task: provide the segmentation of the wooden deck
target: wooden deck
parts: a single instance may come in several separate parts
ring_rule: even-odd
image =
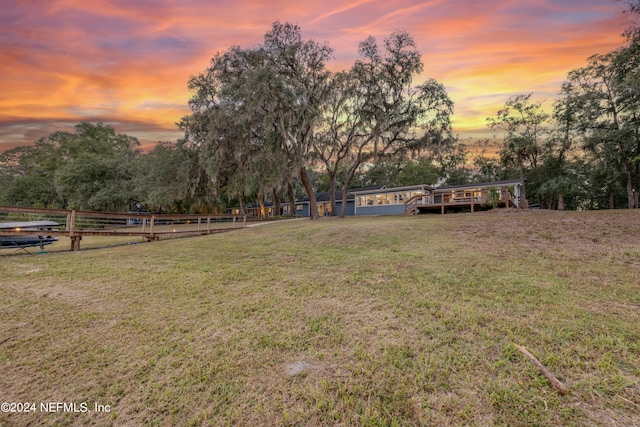
[[[2,230],[2,235],[30,235],[39,234],[51,236],[61,236],[68,237],[71,242],[71,251],[80,250],[80,242],[84,236],[97,236],[142,237],[150,241],[158,240],[162,237],[173,236],[204,235],[229,231],[234,229],[246,227],[247,215],[228,215],[166,214],[160,215],[129,213],[125,214],[87,211],[65,210],[0,206],[0,214],[5,213],[8,219],[26,221],[45,219],[57,222],[60,226],[56,229],[46,230],[40,230],[36,233],[32,230]]]
[[[472,191],[466,190],[439,192],[437,191],[432,194],[422,195],[417,195],[406,201],[404,209],[405,214],[413,215],[427,213],[440,213],[469,211],[472,212],[492,209],[495,207],[518,207],[522,206],[514,195],[506,188],[502,188],[493,192],[489,189],[482,189],[479,191]]]

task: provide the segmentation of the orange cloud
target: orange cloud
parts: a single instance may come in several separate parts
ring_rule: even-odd
[[[304,36],[327,42],[335,49],[335,61],[328,66],[334,70],[348,68],[356,57],[358,43],[371,34],[380,39],[396,30],[411,32],[426,64],[424,78],[433,77],[444,83],[456,105],[455,130],[468,139],[487,134],[485,118],[494,114],[511,94],[535,92],[537,97],[551,102],[569,70],[584,65],[588,55],[610,51],[621,44],[620,34],[626,25],[619,3],[596,0],[569,1],[549,0],[476,2],[463,0],[401,0],[390,2],[371,0],[304,2],[245,0],[140,0],[133,2],[122,0],[54,0],[46,1],[14,2],[0,17],[0,151],[18,144],[30,143],[56,130],[70,130],[80,121],[104,122],[113,125],[117,131],[138,137],[145,145],[181,137],[174,123],[188,112],[188,77],[204,70],[213,54],[234,45],[255,46],[276,19],[299,24]]]

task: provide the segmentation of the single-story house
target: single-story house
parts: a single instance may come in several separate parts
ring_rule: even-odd
[[[480,210],[495,207],[526,207],[526,201],[522,199],[523,181],[519,180],[511,180],[436,187],[425,185],[389,188],[351,192],[355,197],[355,215],[379,215],[416,214],[434,212],[446,213],[452,211],[473,210]]]
[[[448,212],[484,210],[496,207],[506,207],[527,208],[527,202],[522,197],[523,181],[518,180],[510,180],[447,186],[439,186],[419,185],[389,188],[383,187],[375,187],[350,189],[347,197],[346,216],[417,214],[437,212],[444,214]],[[319,216],[326,216],[331,215],[331,208],[329,192],[321,192],[316,194],[317,207]],[[296,200],[295,215],[303,217],[309,217],[309,197],[305,196]],[[336,190],[336,215],[340,214],[342,202],[342,190]],[[291,214],[291,208],[289,203],[281,203],[281,214],[286,215]],[[264,204],[267,216],[274,216],[273,203],[269,202]],[[256,214],[257,205],[248,205],[249,214]]]

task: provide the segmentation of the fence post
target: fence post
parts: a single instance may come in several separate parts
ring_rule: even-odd
[[[83,236],[75,236],[75,218],[76,214],[75,210],[72,210],[70,216],[69,214],[69,219],[67,227],[68,228],[71,245],[70,251],[75,251],[80,249],[80,241]]]
[[[149,239],[150,241],[154,239],[153,233],[154,229],[154,220],[155,218],[152,214],[150,221],[149,235]]]

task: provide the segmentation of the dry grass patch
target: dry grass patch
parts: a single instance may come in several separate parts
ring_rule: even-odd
[[[17,425],[375,425],[640,425],[640,213],[631,211],[575,213],[500,211],[486,213],[407,217],[354,218],[279,223],[217,235],[73,253],[3,257],[0,261],[0,332],[0,400],[19,402],[63,401],[110,405],[110,413],[0,414],[0,424]],[[524,345],[569,387],[572,394],[560,397],[514,345]]]

